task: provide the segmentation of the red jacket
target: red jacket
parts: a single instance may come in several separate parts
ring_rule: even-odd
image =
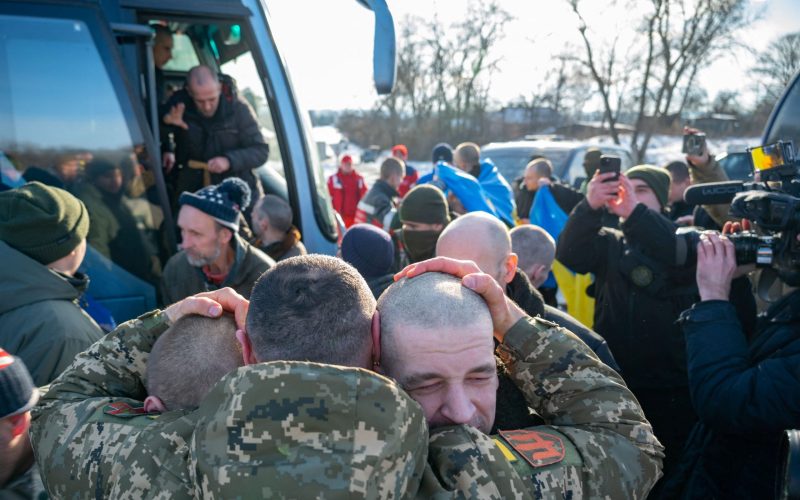
[[[401,198],[405,196],[409,190],[415,186],[419,178],[417,170],[410,166],[406,165],[406,174],[403,179],[401,184],[397,190],[398,193]]]
[[[367,187],[363,177],[354,170],[348,174],[339,169],[339,171],[328,178],[327,186],[332,199],[333,207],[342,217],[346,227],[350,227],[353,223],[359,201],[363,198],[367,191]]]

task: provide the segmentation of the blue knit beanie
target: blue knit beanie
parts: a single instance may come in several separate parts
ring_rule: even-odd
[[[239,230],[239,218],[241,211],[245,210],[250,203],[251,195],[250,189],[246,182],[238,178],[233,177],[225,179],[222,183],[205,187],[194,193],[185,192],[180,195],[179,206],[190,205],[213,217],[218,223],[235,231]]]
[[[345,233],[341,245],[342,258],[355,267],[364,278],[370,278],[382,276],[388,274],[394,262],[394,246],[390,235],[381,229],[370,224],[356,224]]]

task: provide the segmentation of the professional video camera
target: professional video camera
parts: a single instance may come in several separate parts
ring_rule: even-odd
[[[755,178],[754,182],[733,181],[703,184],[688,188],[685,194],[685,202],[696,205],[731,203],[730,214],[737,218],[747,219],[753,222],[758,231],[748,231],[728,236],[735,245],[737,263],[741,265],[755,263],[758,267],[772,268],[785,283],[792,286],[800,286],[800,245],[797,240],[797,235],[800,230],[800,187],[799,166],[792,141],[780,141],[774,144],[748,149]],[[680,233],[684,240],[686,258],[678,264],[694,264],[696,260],[696,249],[701,233],[691,229]]]

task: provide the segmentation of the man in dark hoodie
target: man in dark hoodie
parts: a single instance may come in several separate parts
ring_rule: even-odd
[[[70,364],[76,355],[86,349],[103,335],[102,330],[76,303],[88,284],[88,278],[77,271],[86,252],[86,237],[89,231],[89,214],[82,202],[64,190],[34,182],[0,194],[0,259],[3,263],[0,279],[3,284],[0,293],[0,345],[10,353],[21,358],[30,369],[35,385],[40,386],[48,384]]]

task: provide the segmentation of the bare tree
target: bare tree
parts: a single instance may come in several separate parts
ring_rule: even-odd
[[[618,145],[621,141],[617,128],[623,108],[633,109],[633,131],[629,144],[638,161],[642,161],[655,129],[679,117],[691,96],[698,72],[723,49],[731,47],[735,42],[733,35],[748,22],[746,15],[746,0],[650,0],[647,11],[639,23],[639,41],[631,45],[631,51],[620,55],[615,41],[602,59],[597,56],[601,44],[591,38],[590,27],[580,11],[580,0],[567,0],[580,22],[579,31],[586,52],[582,60],[592,76],[599,92],[612,138]]]
[[[761,82],[766,93],[766,97],[773,100],[777,100],[794,75],[800,68],[800,32],[785,35],[772,42],[765,51],[758,55],[756,61],[755,72],[763,76],[765,80]]]

